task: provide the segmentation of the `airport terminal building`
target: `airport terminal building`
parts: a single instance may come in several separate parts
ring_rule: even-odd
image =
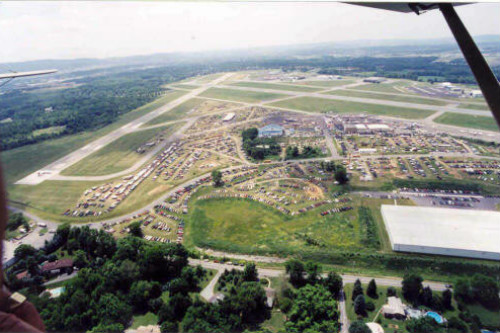
[[[483,259],[494,260],[500,260],[500,212],[444,208],[407,206],[382,205],[381,211],[393,251],[442,255]]]

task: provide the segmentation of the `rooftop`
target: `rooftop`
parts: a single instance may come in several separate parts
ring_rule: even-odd
[[[492,259],[500,260],[500,212],[490,211],[427,207],[404,206],[382,205],[381,211],[393,248],[397,245],[408,245],[421,248],[428,247],[440,249],[473,251],[493,255]]]

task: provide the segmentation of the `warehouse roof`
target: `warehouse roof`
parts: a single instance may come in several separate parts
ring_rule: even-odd
[[[405,245],[421,248],[452,249],[469,251],[495,253],[494,257],[500,259],[500,212],[490,211],[428,207],[402,206],[382,205],[382,213],[393,249],[398,245]]]
[[[385,124],[369,124],[367,125],[368,129],[373,130],[388,130],[389,128],[389,126]]]

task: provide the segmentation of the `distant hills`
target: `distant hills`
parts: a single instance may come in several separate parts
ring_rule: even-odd
[[[438,39],[414,39],[361,40],[338,42],[292,45],[284,45],[246,49],[182,53],[165,53],[100,59],[96,58],[86,58],[66,60],[56,59],[9,63],[1,63],[2,67],[17,71],[38,70],[48,68],[56,68],[61,72],[67,72],[98,69],[117,66],[152,67],[205,62],[219,62],[239,60],[249,60],[255,58],[291,58],[337,56],[347,57],[378,56],[396,56],[400,57],[413,56],[436,55],[440,53],[460,52],[453,38],[440,38]],[[481,49],[488,54],[500,54],[500,35],[475,35],[475,40]]]

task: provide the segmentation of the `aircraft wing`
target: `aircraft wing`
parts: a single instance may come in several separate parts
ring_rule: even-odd
[[[23,77],[40,75],[49,74],[57,72],[58,71],[53,69],[51,70],[32,71],[24,72],[15,72],[0,74],[0,80],[3,79],[11,79],[19,77]]]
[[[393,2],[347,2],[350,4],[369,7],[399,12],[406,13],[413,12],[419,14],[426,11],[434,9],[438,9],[438,3],[424,2],[420,3],[409,3],[399,2],[401,3]],[[469,3],[453,3],[453,6],[465,5]]]

